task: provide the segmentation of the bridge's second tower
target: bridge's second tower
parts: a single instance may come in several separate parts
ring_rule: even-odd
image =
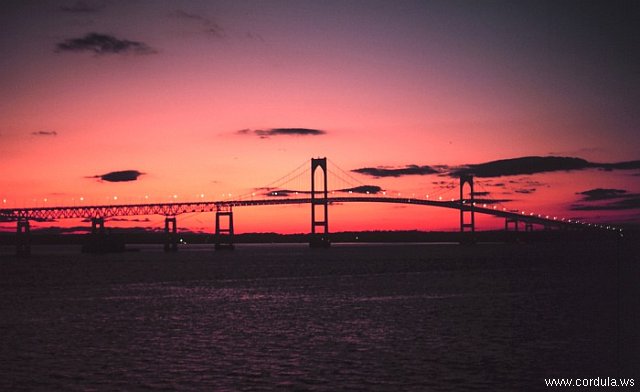
[[[328,224],[328,195],[327,172],[327,162],[326,158],[311,158],[311,228],[310,247],[330,247]],[[323,178],[323,188],[320,192],[316,188],[316,182],[315,175],[318,168],[322,170]],[[322,211],[317,215],[317,207]],[[322,196],[318,198],[318,192]],[[317,230],[319,227],[320,231]]]
[[[461,243],[475,243],[475,197],[473,177],[472,175],[462,175],[460,178],[460,224]],[[469,186],[469,198],[464,198],[464,188],[467,183]]]

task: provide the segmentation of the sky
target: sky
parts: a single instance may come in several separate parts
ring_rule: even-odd
[[[0,208],[233,199],[239,197],[275,197],[276,189],[309,191],[311,157],[326,157],[330,160],[329,190],[343,190],[366,185],[386,195],[458,197],[457,178],[461,173],[475,174],[477,198],[507,208],[601,223],[636,225],[640,223],[639,9],[638,1],[187,1],[56,0],[3,2],[0,25]],[[456,210],[370,203],[330,206],[330,230],[457,230],[459,217]],[[237,232],[308,232],[310,224],[309,206],[237,208],[234,212]],[[214,219],[210,213],[177,217],[179,229],[212,232]],[[111,220],[107,225],[161,228],[163,216]],[[480,216],[478,230],[504,227],[502,219]],[[71,228],[88,224],[77,220],[35,224]],[[14,230],[13,224],[2,223],[0,229]],[[289,174],[290,183],[276,182]]]

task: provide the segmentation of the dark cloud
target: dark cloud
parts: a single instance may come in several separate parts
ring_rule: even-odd
[[[202,27],[202,31],[208,34],[218,37],[224,37],[224,32],[223,28],[218,25],[214,20],[194,13],[190,13],[179,9],[174,11],[171,15],[174,17],[196,23]]]
[[[583,196],[582,200],[578,203],[571,206],[571,210],[584,211],[596,211],[619,210],[637,209],[640,208],[640,194],[629,194],[626,190],[610,188],[597,188],[585,191],[576,193]]]
[[[546,172],[558,171],[579,170],[592,167],[590,163],[584,159],[567,157],[543,157],[531,156],[525,157],[499,160],[478,164],[467,165],[452,171],[450,175],[456,177],[463,175],[473,175],[477,177],[496,177],[516,175],[531,174]]]
[[[102,181],[113,182],[122,182],[133,181],[137,180],[140,175],[145,174],[136,170],[125,170],[123,171],[115,171],[100,175],[91,176],[88,178],[96,178]]]
[[[591,164],[595,167],[601,168],[607,170],[627,170],[640,169],[640,159],[635,161],[630,161],[615,163],[597,163]]]
[[[31,135],[36,136],[57,136],[57,132],[55,131],[46,131],[42,130],[44,131],[36,131],[31,133]]]
[[[327,133],[327,132],[323,130],[304,128],[274,128],[270,129],[256,129],[258,130],[245,129],[235,132],[241,135],[256,135],[262,138],[268,138],[272,136],[314,136],[323,135]]]
[[[358,168],[351,171],[375,177],[397,177],[409,175],[425,175],[436,174],[440,176],[459,177],[463,175],[472,175],[479,178],[487,178],[507,176],[528,175],[547,172],[593,169],[610,170],[631,170],[640,169],[640,160],[611,163],[594,163],[580,158],[548,156],[549,157],[530,156],[492,161],[478,164],[471,164],[455,167],[444,165],[420,166],[415,164],[397,168],[383,166]],[[546,186],[544,184],[524,178],[507,181],[512,184],[524,184],[530,188],[534,186]],[[487,182],[487,186],[507,187],[504,182],[493,184]],[[444,181],[431,182],[435,185],[444,183]],[[243,130],[238,133],[249,133],[251,130]],[[517,192],[529,194],[521,189]]]
[[[475,192],[473,193],[474,197],[481,196],[481,197],[483,196],[487,196],[491,193],[490,192],[484,191],[480,192]]]
[[[571,210],[578,211],[602,211],[638,209],[640,209],[640,195],[631,195],[629,197],[603,204],[591,205],[577,204],[571,205]]]
[[[499,160],[478,164],[471,164],[452,170],[449,175],[455,177],[466,174],[470,174],[479,177],[496,177],[518,175],[527,175],[546,172],[581,170],[592,168],[607,170],[630,170],[640,168],[640,161],[631,161],[615,163],[594,163],[580,158],[570,157],[560,157],[552,156],[546,157],[531,156]]]
[[[100,1],[87,1],[79,0],[74,3],[70,5],[64,5],[60,7],[61,11],[72,13],[79,13],[83,14],[90,13],[96,13],[100,11],[105,8],[104,2]]]
[[[526,188],[522,189],[515,189],[514,192],[524,194],[530,194],[535,192],[536,190],[536,188]]]
[[[357,187],[342,189],[338,191],[342,192],[346,192],[364,194],[377,194],[381,192],[382,192],[382,190],[379,186],[367,185],[363,185],[361,186],[357,186]]]
[[[429,166],[408,165],[402,168],[374,167],[368,167],[351,170],[354,172],[375,177],[397,177],[409,175],[425,175],[439,173],[439,171]]]
[[[291,195],[296,193],[296,191],[286,190],[273,190],[265,193],[264,194],[265,196],[274,197],[287,197]]]
[[[585,191],[576,193],[585,196],[582,201],[595,201],[615,199],[625,196],[627,194],[627,190],[599,188],[589,190]]]
[[[119,39],[111,35],[96,33],[90,33],[81,38],[69,39],[57,44],[56,49],[57,52],[92,52],[98,55],[115,54],[137,54],[137,55],[158,53],[157,51],[144,43],[140,42],[123,39]]]

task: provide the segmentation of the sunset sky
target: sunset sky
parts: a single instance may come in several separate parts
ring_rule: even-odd
[[[499,206],[596,222],[639,225],[640,221],[640,93],[639,76],[640,2],[631,1],[182,1],[71,0],[67,1],[7,1],[0,13],[0,208],[40,206],[211,200],[254,194],[263,198],[264,187],[297,168],[308,169],[310,157],[328,157],[340,178],[329,177],[330,190],[362,185],[377,186],[389,194],[457,196],[456,177],[461,171],[476,174],[478,198],[500,201]],[[332,205],[330,231],[392,229],[457,230],[458,216],[454,210],[386,204]],[[235,209],[236,231],[308,232],[309,205],[282,207],[248,207]],[[212,214],[177,217],[180,229],[213,231]],[[108,226],[161,227],[163,216],[111,221]],[[481,217],[478,229],[502,227],[502,219]],[[80,221],[35,224],[36,227],[88,225]],[[308,191],[308,177],[283,186]],[[14,223],[2,223],[0,229],[14,230]],[[581,158],[577,160],[553,160],[546,157]]]

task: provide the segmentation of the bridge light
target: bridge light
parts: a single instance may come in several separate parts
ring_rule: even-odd
[[[44,198],[43,201],[46,202],[49,200],[46,198]]]
[[[200,198],[204,198],[205,196],[202,192],[200,195]]]
[[[255,192],[252,192],[252,197],[255,197]]]
[[[494,205],[493,208],[495,210],[498,208]]]
[[[6,204],[7,203],[7,199],[5,199],[7,198],[3,199],[3,204]]]
[[[462,204],[466,204],[466,200],[462,200]]]
[[[486,208],[487,206],[485,202],[483,205],[483,208]]]
[[[440,202],[442,200],[442,196],[439,196],[438,199]]]
[[[178,197],[177,193],[176,195],[175,193],[173,196],[174,199],[177,199]]]
[[[119,198],[117,196],[113,196],[113,200],[117,200]]]
[[[384,191],[382,192],[383,196],[386,195],[386,191]]]
[[[502,211],[506,211],[506,208],[503,207]]]
[[[353,192],[351,190],[347,193],[352,194]]]
[[[429,199],[429,194],[426,194],[426,199]]]

